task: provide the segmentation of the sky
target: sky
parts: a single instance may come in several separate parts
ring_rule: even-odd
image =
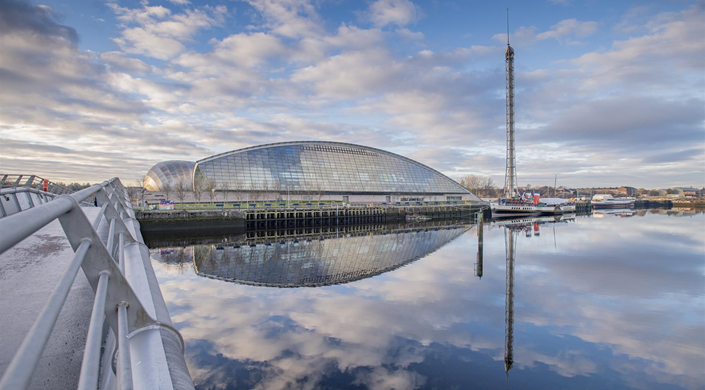
[[[234,149],[281,141],[320,140],[346,142],[380,148],[415,159],[456,179],[468,174],[491,176],[499,187],[504,181],[506,145],[505,92],[506,7],[510,8],[510,40],[515,52],[516,86],[516,142],[519,185],[552,185],[556,174],[559,186],[629,186],[651,188],[705,185],[705,1],[652,1],[550,0],[546,1],[274,0],[222,1],[0,0],[0,172],[36,174],[55,181],[99,182],[116,175],[129,184],[159,161],[200,159]]]

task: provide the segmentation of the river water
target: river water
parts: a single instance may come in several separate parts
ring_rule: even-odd
[[[150,242],[152,261],[175,326],[181,331],[186,343],[185,356],[197,389],[538,389],[704,389],[705,385],[705,214],[688,211],[640,210],[635,213],[601,214],[556,220],[549,218],[484,224],[482,262],[478,264],[478,227],[460,222],[434,222],[429,226],[362,227],[354,231],[290,238],[267,245],[261,241],[254,246],[240,237],[219,237],[202,240],[205,244],[174,246],[180,240]]]

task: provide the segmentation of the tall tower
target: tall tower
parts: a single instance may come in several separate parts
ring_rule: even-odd
[[[514,303],[514,267],[516,246],[516,242],[518,234],[512,227],[505,227],[506,272],[506,291],[505,314],[505,350],[504,363],[508,381],[508,373],[513,365],[513,349]]]
[[[504,187],[504,197],[507,198],[518,195],[514,137],[514,51],[509,42],[509,30],[508,9],[507,11],[507,48],[505,53],[506,71],[506,130],[507,134],[505,182]]]

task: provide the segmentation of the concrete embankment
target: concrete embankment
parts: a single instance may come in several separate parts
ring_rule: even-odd
[[[641,209],[648,208],[669,208],[673,207],[673,202],[669,200],[657,200],[639,199],[635,201],[635,208]]]
[[[436,219],[458,218],[469,217],[483,208],[479,205],[449,205],[444,206],[382,207],[306,208],[283,208],[227,210],[161,210],[137,211],[136,216],[144,232],[157,231],[170,231],[204,229],[218,229],[227,228],[248,230],[297,227],[325,226],[402,221],[408,215],[421,215]]]
[[[228,228],[245,229],[245,210],[146,210],[144,211],[136,211],[136,218],[140,222],[142,231],[166,231],[189,230],[203,228]]]

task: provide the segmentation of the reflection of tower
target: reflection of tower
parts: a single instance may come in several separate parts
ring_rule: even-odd
[[[477,233],[478,239],[478,244],[477,261],[475,270],[475,274],[481,279],[483,275],[483,241],[484,229],[483,214],[478,212],[478,223],[477,227],[478,227]]]
[[[517,236],[516,231],[510,228],[505,228],[506,267],[506,286],[505,321],[505,370],[508,376],[508,371],[512,368],[513,362],[513,329],[514,321],[513,317],[514,295],[514,268],[516,245]]]
[[[507,136],[506,165],[504,191],[504,197],[509,198],[518,194],[514,137],[514,70],[513,66],[514,58],[514,51],[509,42],[509,33],[508,10],[507,13],[507,47],[505,55],[506,67],[506,128]]]

